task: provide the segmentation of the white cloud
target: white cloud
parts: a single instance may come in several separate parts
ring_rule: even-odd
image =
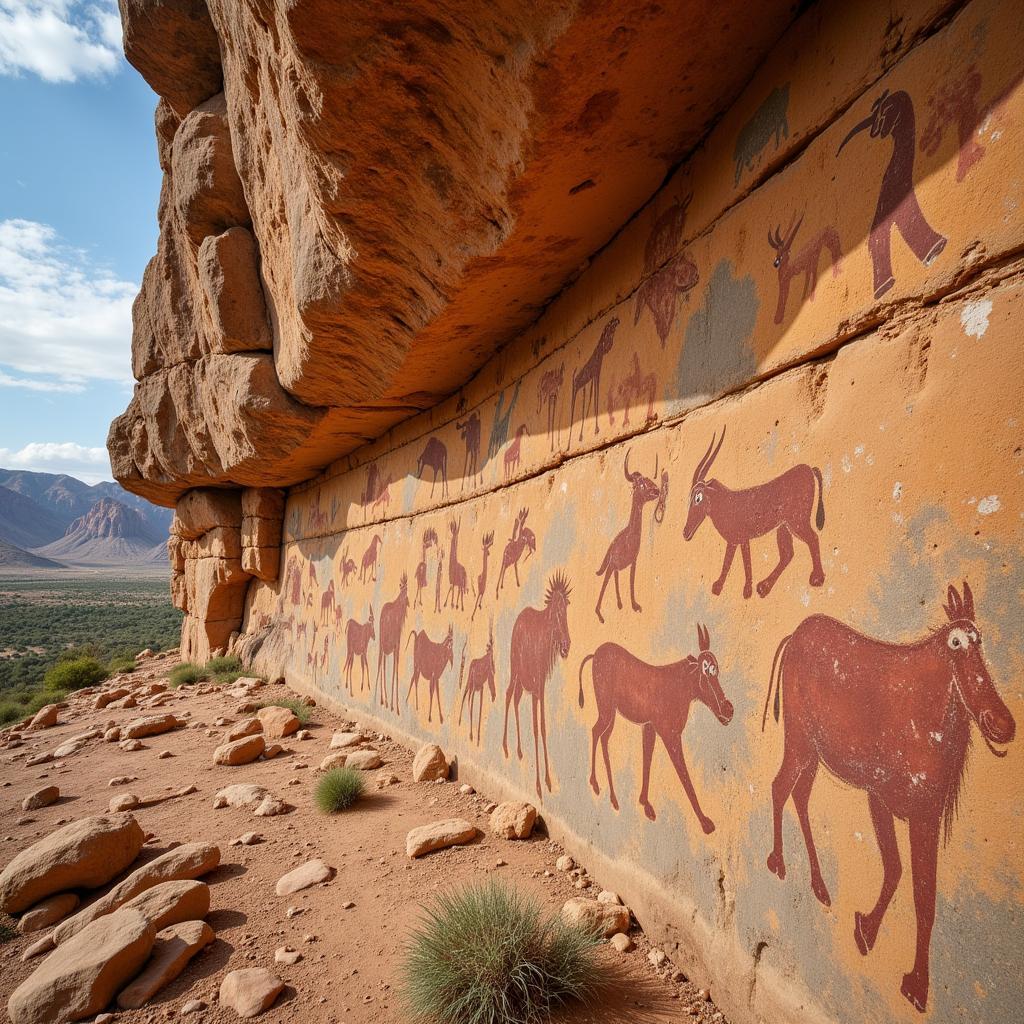
[[[103,380],[127,383],[131,380],[131,307],[139,285],[120,279],[104,268],[93,265],[85,252],[63,245],[52,227],[27,220],[0,220],[0,386],[53,391],[82,390],[84,381]],[[34,375],[36,380],[3,372],[5,366],[22,375]]]
[[[65,473],[91,484],[112,478],[108,453],[104,447],[86,447],[73,442],[58,443],[52,442],[32,442],[17,450],[0,447],[0,467],[10,470],[24,470],[59,474]]]
[[[116,5],[107,0],[98,3],[86,3],[81,0],[0,0],[0,74],[17,75],[25,72],[37,75],[49,83],[72,82],[82,77],[106,76],[117,72],[122,62],[120,21]]]

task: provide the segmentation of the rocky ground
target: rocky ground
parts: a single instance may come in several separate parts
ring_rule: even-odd
[[[284,737],[242,738],[217,761],[231,761],[279,743],[281,753],[240,765],[215,762],[229,733],[254,717],[253,704],[293,696],[282,683],[165,689],[173,658],[142,660],[136,672],[79,695],[58,709],[56,724],[0,732],[0,867],[58,829],[90,816],[127,809],[144,831],[144,846],[135,861],[111,880],[115,882],[177,846],[196,843],[197,860],[207,856],[209,843],[220,849],[220,865],[201,876],[209,886],[209,911],[204,917],[215,935],[175,978],[138,1009],[105,1008],[129,1024],[148,1024],[182,1015],[197,1021],[236,1021],[239,1014],[222,999],[222,979],[238,969],[265,968],[285,986],[262,1018],[274,1022],[392,1022],[406,1019],[398,992],[404,945],[432,893],[495,874],[558,912],[570,899],[593,899],[601,891],[600,880],[575,865],[537,827],[526,840],[510,840],[492,833],[492,801],[455,782],[413,781],[413,752],[383,736],[364,734],[353,746],[330,750],[333,735],[355,726],[317,706],[305,729]],[[724,1016],[631,923],[628,940],[620,935],[600,950],[614,988],[597,1009],[574,1010],[563,1018],[575,1022],[697,1021],[720,1024]],[[316,812],[311,796],[320,764],[327,755],[376,750],[383,766],[367,770],[367,794],[353,809],[331,817]],[[0,946],[0,998],[4,1002],[47,958],[42,955],[23,960],[27,948],[50,932],[44,929],[11,938]],[[412,859],[406,852],[410,830],[445,819],[463,819],[477,830],[473,841]],[[280,896],[277,882],[287,873],[318,858],[332,870],[330,879]],[[216,793],[238,783],[267,789],[252,806],[214,806]],[[170,713],[181,723],[168,732],[131,738],[130,722]],[[184,897],[207,899],[197,882],[176,882]],[[174,941],[204,943],[209,935],[193,922],[193,932]],[[131,691],[108,707],[98,707],[115,687]],[[263,714],[268,733],[290,716]],[[83,906],[110,890],[109,883],[84,895]],[[40,790],[40,806],[26,811],[22,803]],[[260,809],[286,811],[265,817],[253,813]],[[372,765],[372,754],[356,755]]]

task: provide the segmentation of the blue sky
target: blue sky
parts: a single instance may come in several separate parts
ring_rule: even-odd
[[[71,473],[90,482],[111,477],[104,447],[109,421],[125,408],[131,394],[130,345],[131,307],[143,270],[157,243],[156,209],[161,182],[152,123],[156,96],[122,57],[117,7],[108,0],[0,0],[0,296],[0,467]]]

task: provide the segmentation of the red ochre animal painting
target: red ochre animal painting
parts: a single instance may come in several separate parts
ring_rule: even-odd
[[[622,604],[619,586],[619,572],[629,568],[630,597],[632,609],[638,613],[642,610],[635,596],[635,576],[641,538],[643,507],[651,501],[657,501],[654,518],[659,524],[663,519],[667,499],[668,473],[663,474],[661,489],[654,483],[654,479],[646,477],[638,471],[629,472],[629,450],[624,461],[624,475],[632,489],[630,517],[625,527],[618,533],[609,546],[596,575],[604,577],[595,609],[599,621],[605,622],[601,610],[604,594],[610,578],[614,575],[617,606],[621,610]],[[658,463],[656,458],[654,478],[658,477]]]
[[[481,432],[481,421],[479,412],[473,411],[465,420],[456,422],[456,428],[464,442],[465,452],[462,486],[463,491],[469,481],[477,482]]]
[[[320,625],[327,625],[335,611],[335,583],[333,577],[329,582],[328,586],[321,596],[320,601]]]
[[[482,568],[477,578],[476,593],[476,598],[471,616],[471,622],[475,615],[476,611],[481,608],[487,586],[489,554],[494,540],[494,534],[492,530],[482,537]]]
[[[793,558],[793,534],[805,543],[811,555],[812,569],[809,579],[810,586],[818,587],[825,583],[817,532],[823,528],[825,519],[820,469],[804,464],[797,465],[765,483],[739,490],[732,490],[716,479],[706,478],[724,440],[725,428],[720,438],[713,441],[694,471],[687,518],[684,530],[684,540],[691,540],[705,518],[709,518],[727,545],[720,577],[712,584],[712,593],[719,595],[728,576],[737,547],[741,548],[745,575],[743,598],[753,595],[750,541],[775,530],[780,560],[770,574],[757,584],[758,596],[765,598]],[[817,506],[813,525],[814,500],[817,489]]]
[[[772,872],[784,880],[782,813],[791,795],[807,848],[812,892],[825,907],[832,902],[818,861],[808,809],[811,792],[820,764],[845,785],[865,791],[882,861],[883,878],[877,902],[869,912],[854,914],[854,941],[863,956],[870,952],[903,872],[893,819],[909,823],[913,899],[916,917],[916,951],[913,969],[902,978],[901,992],[919,1012],[926,1009],[929,991],[929,950],[935,912],[937,864],[940,841],[949,842],[959,803],[974,721],[990,753],[1002,758],[1015,734],[1015,720],[995,688],[984,659],[971,589],[965,581],[961,595],[950,585],[944,608],[948,622],[921,639],[901,644],[877,640],[823,614],[809,617],[780,642],[773,661],[762,723],[763,730],[773,689],[775,720],[783,709],[784,755],[772,787],[774,844],[766,862]]]
[[[359,578],[361,582],[365,582],[368,576],[371,580],[376,581],[377,577],[377,566],[382,539],[379,534],[374,534],[369,545],[362,558]]]
[[[721,688],[717,659],[710,649],[710,637],[706,627],[697,625],[699,653],[667,665],[657,666],[643,662],[618,644],[607,642],[582,660],[579,672],[579,706],[584,707],[583,672],[586,664],[592,660],[592,676],[598,716],[592,731],[590,786],[596,794],[601,793],[596,773],[596,751],[600,740],[612,807],[619,810],[610,761],[608,743],[618,715],[642,727],[642,784],[639,800],[649,820],[656,820],[656,813],[649,799],[650,770],[656,739],[660,737],[704,833],[709,834],[715,830],[714,822],[702,811],[686,764],[681,741],[693,701],[698,700],[706,705],[722,725],[729,725],[735,710]]]
[[[572,379],[569,435],[570,441],[577,397],[582,392],[579,441],[582,441],[584,424],[590,408],[594,418],[594,434],[599,433],[600,378],[604,358],[611,351],[616,331],[620,322],[617,317],[611,317],[605,326],[593,351],[589,357],[573,374]]]
[[[436,437],[430,437],[427,442],[417,462],[417,475],[420,479],[424,479],[424,471],[428,466],[433,472],[430,497],[433,497],[438,474],[440,474],[442,482],[442,495],[446,498],[448,494],[447,479],[447,449],[444,443]]]
[[[400,641],[409,605],[407,576],[403,573],[400,582],[399,593],[393,601],[385,603],[382,607],[380,619],[380,633],[378,649],[378,662],[375,682],[374,699],[380,686],[380,704],[400,715],[398,699],[398,660],[400,649]],[[389,700],[387,673],[387,660],[390,655],[394,657]]]
[[[540,761],[539,740],[543,743],[544,761],[544,780],[548,791],[552,788],[549,768],[546,729],[545,694],[546,684],[559,657],[564,660],[569,656],[571,642],[568,625],[568,610],[571,588],[567,578],[560,570],[549,579],[544,608],[525,607],[519,614],[513,626],[509,649],[510,675],[506,692],[503,734],[503,752],[507,760],[509,754],[507,738],[509,709],[514,702],[517,749],[517,757],[522,761],[521,732],[519,709],[523,694],[528,692],[532,701],[532,717],[535,746],[535,783],[538,796],[542,796],[539,768]]]
[[[375,638],[374,615],[372,605],[369,610],[369,617],[367,623],[360,623],[351,617],[348,621],[346,627],[347,654],[344,666],[344,672],[347,688],[350,694],[354,696],[354,691],[352,681],[352,670],[355,657],[359,656],[362,670],[361,677],[360,693],[366,685],[368,689],[368,659],[367,655],[369,642]]]
[[[895,227],[919,261],[927,267],[941,254],[947,243],[947,238],[935,231],[927,221],[916,197],[913,176],[916,141],[916,129],[913,103],[908,93],[901,90],[890,94],[887,89],[873,103],[870,114],[852,128],[839,146],[837,154],[861,131],[868,130],[871,138],[893,138],[893,151],[883,176],[875,213],[871,225],[868,245],[873,265],[874,297],[878,300],[895,285],[891,259],[891,234]]]
[[[445,599],[445,608],[450,604],[453,609],[464,610],[464,601],[466,592],[469,588],[467,571],[465,567],[458,559],[458,539],[461,526],[459,522],[453,520],[448,524],[451,535],[448,569],[449,589]]]
[[[564,379],[564,362],[556,369],[549,369],[543,373],[538,386],[538,400],[537,413],[539,414],[544,404],[547,404],[547,429],[550,450],[554,451],[558,432],[556,424],[556,410]],[[560,437],[557,442],[560,446]]]
[[[458,721],[461,726],[467,696],[469,701],[469,714],[470,740],[473,736],[473,721],[474,703],[478,698],[477,717],[477,728],[476,743],[480,745],[483,709],[485,697],[485,687],[489,688],[492,703],[496,700],[496,687],[494,653],[493,622],[491,622],[487,645],[484,655],[474,659],[470,663],[465,689],[463,689],[463,671],[465,664],[465,649],[460,663],[459,688],[462,692]]]
[[[513,568],[517,586],[521,586],[518,570],[518,563],[524,551],[528,552],[527,559],[535,552],[537,546],[535,534],[525,523],[529,513],[529,508],[522,508],[517,515],[512,534],[504,549],[502,563],[496,588],[496,598],[502,588],[506,571],[509,567]]]
[[[422,539],[422,558],[415,571],[416,592],[413,604],[413,608],[422,605],[421,592],[428,584],[428,575],[427,558],[429,549],[437,544],[438,538],[436,531],[433,527],[428,527],[424,532]]]
[[[776,253],[773,263],[778,272],[778,300],[774,320],[775,324],[781,324],[784,319],[791,281],[801,274],[805,275],[802,301],[812,302],[816,292],[818,268],[822,251],[826,248],[830,254],[833,278],[837,277],[841,269],[841,254],[839,237],[836,229],[828,225],[822,229],[793,256],[789,253],[803,220],[803,215],[790,224],[784,236],[780,225],[768,233],[768,243]]]
[[[453,664],[453,630],[450,624],[447,634],[442,642],[432,641],[425,630],[410,632],[406,645],[407,650],[409,641],[415,638],[413,649],[413,671],[406,703],[409,704],[409,697],[415,693],[415,706],[418,711],[418,683],[421,675],[427,679],[429,684],[429,697],[428,722],[432,721],[432,712],[434,700],[436,695],[440,723],[444,722],[441,704],[440,678],[446,667]]]

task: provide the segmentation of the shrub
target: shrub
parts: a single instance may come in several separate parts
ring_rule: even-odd
[[[328,771],[319,779],[314,792],[314,800],[319,810],[326,814],[335,813],[349,808],[359,799],[364,790],[364,780],[363,773],[352,768],[338,767]]]
[[[24,706],[12,700],[5,700],[0,705],[0,725],[5,725],[19,721],[29,715]]]
[[[205,669],[193,663],[183,662],[169,672],[169,683],[172,688],[177,688],[183,685],[192,685],[206,679],[208,675]]]
[[[531,1024],[546,1019],[557,1007],[574,1000],[592,1001],[599,991],[600,971],[595,953],[600,939],[594,934],[566,925],[557,918],[543,915],[538,903],[493,880],[457,892],[439,895],[426,910],[422,924],[412,937],[405,966],[404,997],[412,1019],[433,1024]]]
[[[75,690],[94,685],[105,679],[108,674],[106,669],[95,657],[87,655],[68,660],[60,660],[45,673],[44,680],[44,687],[50,691],[62,691]]]
[[[135,670],[136,666],[134,657],[125,655],[121,655],[113,658],[108,662],[108,670],[110,674],[129,673]]]
[[[312,708],[298,700],[289,698],[263,702],[259,704],[259,708],[270,707],[283,707],[289,709],[298,718],[301,725],[306,725],[309,721],[312,715]]]
[[[204,669],[212,676],[213,681],[219,685],[229,685],[244,674],[244,670],[239,658],[235,656],[222,656],[208,660]]]

